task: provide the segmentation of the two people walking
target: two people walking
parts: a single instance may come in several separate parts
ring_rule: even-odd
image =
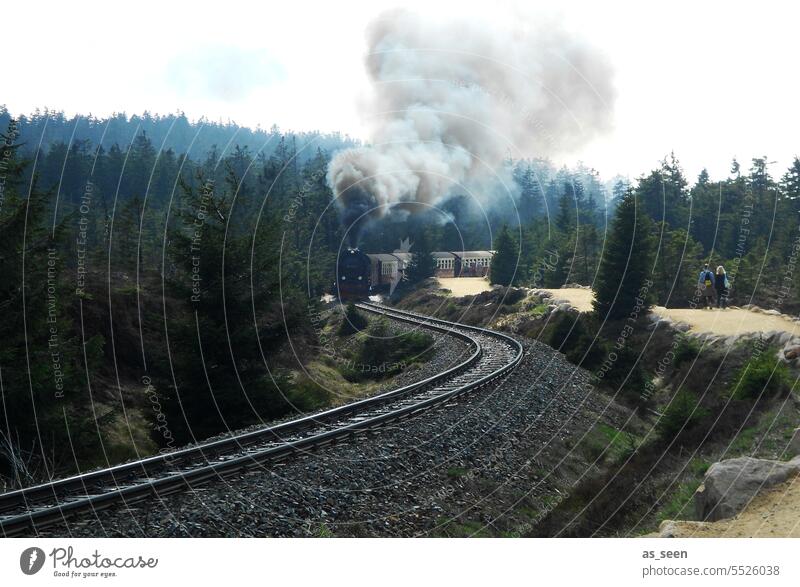
[[[712,308],[716,302],[716,308],[725,308],[729,292],[730,284],[723,266],[718,266],[715,273],[711,271],[708,264],[706,263],[700,273],[698,281],[698,288],[705,308]]]

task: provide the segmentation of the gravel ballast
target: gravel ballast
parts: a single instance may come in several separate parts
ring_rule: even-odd
[[[587,385],[588,374],[567,362],[561,354],[536,341],[524,340],[525,355],[520,365],[501,382],[374,433],[329,446],[284,463],[255,469],[174,495],[76,517],[59,526],[42,529],[40,536],[332,536],[526,535],[540,518],[568,494],[574,482],[591,467],[579,447],[581,436],[599,420],[620,427],[629,414]],[[416,379],[454,359],[449,352],[438,352],[426,366],[407,375]]]

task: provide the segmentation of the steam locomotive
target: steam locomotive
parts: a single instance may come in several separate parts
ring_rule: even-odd
[[[370,295],[371,287],[371,262],[369,256],[357,249],[350,248],[341,253],[338,258],[336,284],[336,294],[341,302],[364,300]]]

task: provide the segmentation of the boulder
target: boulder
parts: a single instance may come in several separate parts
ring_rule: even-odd
[[[800,346],[796,346],[784,350],[784,358],[787,360],[792,360],[797,359],[800,355]]]
[[[733,517],[741,511],[760,490],[779,484],[800,472],[800,456],[788,462],[775,461],[745,457],[740,457],[715,463],[708,469],[703,482],[694,495],[694,502],[697,519],[705,521],[715,521]]]
[[[671,538],[675,537],[680,536],[679,524],[672,520],[664,520],[659,526],[659,537],[667,538]]]
[[[707,523],[701,522],[686,521],[664,520],[659,526],[658,532],[652,535],[647,535],[651,537],[670,538],[691,537],[700,531],[711,526]]]
[[[788,448],[789,454],[794,455],[800,455],[800,428],[796,428],[790,441]]]

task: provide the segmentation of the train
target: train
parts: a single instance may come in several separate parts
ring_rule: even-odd
[[[350,248],[339,254],[337,265],[336,286],[335,295],[343,302],[357,301],[367,299],[371,293],[371,261],[368,255],[355,248]]]
[[[410,252],[396,251],[392,253],[367,254],[356,248],[350,248],[339,254],[334,294],[343,302],[366,300],[370,295],[382,293],[391,294],[399,283],[404,279],[413,256]],[[493,251],[441,251],[431,253],[435,264],[434,276],[439,277],[485,277],[489,272]]]
[[[390,294],[403,278],[412,258],[412,254],[407,252],[384,253],[378,254],[366,254],[355,248],[351,248],[340,254],[337,266],[337,281],[335,287],[337,297],[344,302],[363,300],[374,294],[383,293]]]

